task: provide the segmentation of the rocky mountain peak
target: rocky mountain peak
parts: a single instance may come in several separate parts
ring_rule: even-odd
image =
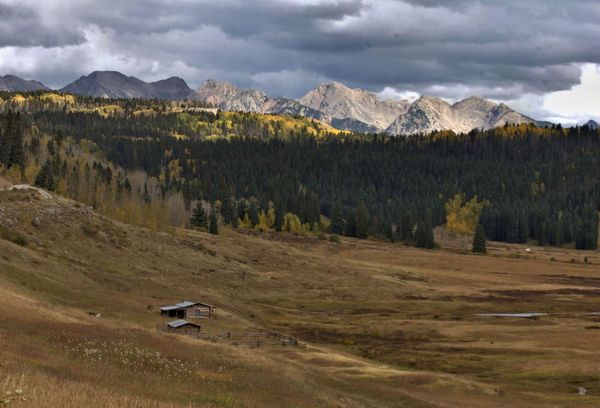
[[[193,92],[182,78],[173,77],[149,83],[116,71],[95,71],[60,89],[64,92],[98,97],[125,98],[195,99],[210,104],[227,111],[242,111],[274,114],[299,115],[324,121],[337,128],[360,132],[386,132],[396,135],[408,135],[439,130],[451,130],[457,132],[467,132],[474,128],[488,129],[508,123],[531,123],[535,121],[513,110],[505,104],[499,104],[474,96],[452,104],[437,97],[423,95],[412,102],[405,100],[382,100],[373,92],[358,88],[351,88],[339,82],[334,81],[321,83],[299,99],[269,98],[264,91],[256,89],[242,89],[229,82],[208,79]],[[0,77],[0,91],[27,91],[47,88],[39,82],[27,81],[11,75]],[[589,121],[588,126],[597,127],[597,122]]]
[[[151,83],[147,83],[137,78],[131,76],[127,76],[117,71],[95,71],[86,76],[83,76],[76,81],[62,88],[61,91],[69,93],[79,94],[88,96],[112,98],[150,98],[173,99],[186,99],[192,91],[181,78],[173,77],[163,80]]]
[[[0,76],[0,91],[15,92],[28,92],[40,90],[46,90],[50,89],[43,84],[37,81],[27,80],[14,75],[5,75],[4,77]]]
[[[426,96],[422,96],[413,103],[404,115],[400,115],[387,129],[388,133],[399,135],[408,135],[443,130],[451,130],[455,132],[467,132],[474,128],[489,129],[509,123],[531,123],[533,120],[513,110],[505,104],[496,104],[490,101],[476,97],[471,97],[451,105],[439,98]]]
[[[374,93],[361,89],[352,89],[338,82],[327,82],[319,85],[299,99],[300,103],[312,109],[320,111],[350,130],[357,130],[356,121],[361,123],[360,130],[381,131],[400,114],[405,111],[408,105],[407,101],[381,101]]]
[[[191,95],[191,99],[199,100],[203,102],[211,104],[223,110],[236,111],[264,112],[269,101],[270,100],[265,93],[259,90],[251,89],[241,89],[228,82],[220,81],[209,79]]]

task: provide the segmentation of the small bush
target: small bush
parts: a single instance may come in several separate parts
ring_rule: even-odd
[[[325,234],[321,233],[320,232],[317,236],[318,239],[321,240],[327,240],[327,236]]]
[[[88,236],[91,237],[95,237],[98,233],[98,229],[89,222],[85,222],[87,223],[83,223],[81,227],[83,232]]]
[[[335,243],[339,243],[340,241],[340,237],[338,235],[334,234],[329,237],[329,241]]]
[[[19,233],[0,226],[0,238],[10,241],[18,245],[22,246],[26,246],[28,242],[27,243],[27,238],[23,235]]]

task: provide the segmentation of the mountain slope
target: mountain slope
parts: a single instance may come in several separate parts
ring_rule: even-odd
[[[209,79],[191,95],[191,99],[198,100],[215,106],[223,110],[228,111],[263,112],[266,105],[269,101],[268,96],[262,91],[251,89],[241,89],[228,82],[220,81]]]
[[[423,96],[409,106],[405,114],[400,115],[386,130],[391,135],[409,135],[444,130],[451,130],[455,132],[467,132],[475,128],[489,129],[509,123],[515,124],[524,123],[533,123],[533,120],[513,110],[505,104],[498,104],[478,98],[472,97],[451,105],[439,98]]]
[[[0,91],[17,92],[28,92],[40,90],[46,90],[50,89],[43,84],[37,81],[23,79],[17,76],[11,75],[7,75],[5,76],[0,76]]]
[[[178,77],[170,77],[170,78],[150,83],[154,90],[156,97],[163,99],[184,99],[188,98],[192,91],[184,80]]]
[[[208,80],[194,92],[191,98],[213,105],[225,111],[241,111],[274,114],[299,115],[323,121],[338,129],[360,132],[387,132],[393,135],[407,135],[419,133],[428,133],[435,130],[451,130],[457,132],[467,132],[474,128],[489,129],[509,123],[530,123],[534,121],[502,104],[498,104],[476,97],[472,97],[451,105],[439,98],[424,96],[412,103],[405,101],[381,101],[376,94],[362,89],[352,89],[338,82],[323,83],[297,100],[282,98],[270,98],[263,91],[252,89],[241,89],[230,83]]]
[[[77,94],[88,96],[110,98],[153,98],[176,99],[185,99],[192,91],[182,79],[174,77],[164,80],[152,83],[147,83],[137,78],[130,76],[129,77],[115,71],[96,71],[87,76],[84,76],[61,89],[62,92]]]
[[[592,129],[599,129],[600,127],[600,126],[597,122],[593,120],[589,120],[585,125]]]
[[[254,112],[266,114],[280,114],[293,116],[298,115],[305,117],[329,122],[329,118],[318,110],[302,105],[298,100],[283,98],[269,98],[263,91],[252,89],[245,89],[239,88],[229,82],[217,81],[209,79],[191,95],[191,99],[197,100],[209,104],[213,105],[224,111],[231,111]]]
[[[330,117],[334,126],[356,131],[367,129],[371,131],[386,129],[392,121],[407,110],[409,103],[405,101],[381,101],[374,93],[361,89],[352,89],[338,82],[323,83],[299,99],[300,103],[306,106],[319,111]]]

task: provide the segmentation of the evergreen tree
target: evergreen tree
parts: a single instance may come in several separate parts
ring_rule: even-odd
[[[232,224],[234,219],[237,218],[235,206],[231,196],[227,194],[222,201],[222,215],[224,224]]]
[[[10,153],[7,134],[4,127],[5,126],[0,126],[0,165],[6,165],[8,164],[8,160]],[[0,123],[0,125],[2,125],[2,123]]]
[[[274,205],[275,216],[274,227],[276,231],[281,231],[284,221],[284,208],[283,203],[281,203],[277,204],[277,201]]]
[[[23,136],[20,113],[14,113],[9,110],[4,119],[4,129],[0,129],[0,164],[4,164],[8,169],[15,165],[24,169],[25,165],[25,161],[23,141]]]
[[[355,211],[352,211],[348,214],[345,226],[345,235],[348,236],[352,237],[356,237],[356,215]]]
[[[484,228],[481,224],[478,224],[475,230],[472,247],[472,251],[475,253],[487,253],[486,240]]]
[[[35,185],[42,188],[52,191],[54,191],[56,187],[56,181],[54,173],[53,168],[54,167],[50,161],[47,161],[42,167],[36,177],[35,181]]]
[[[401,215],[400,225],[398,229],[399,233],[397,234],[397,238],[402,241],[406,244],[410,244],[414,242],[413,228],[414,226],[411,217],[409,213],[405,213]]]
[[[431,222],[427,219],[421,221],[417,224],[417,228],[415,232],[415,245],[420,248],[435,249],[435,244],[433,230]]]
[[[192,215],[190,222],[193,227],[204,229],[208,229],[208,221],[206,212],[204,209],[201,201],[198,201]]]
[[[25,160],[23,142],[23,132],[21,124],[21,117],[20,113],[16,113],[13,118],[12,134],[11,149],[9,160],[9,167],[15,165],[20,167],[23,169],[25,166]]]
[[[214,235],[219,235],[218,216],[217,212],[213,209],[210,214],[209,233],[213,234]]]
[[[330,228],[332,233],[337,234],[343,234],[345,229],[345,222],[343,216],[341,204],[339,202],[335,204],[332,212]]]
[[[252,227],[253,227],[259,223],[259,205],[258,201],[254,198],[252,198],[249,202],[248,216],[250,220],[251,226]]]
[[[355,235],[357,238],[364,239],[368,238],[369,228],[369,214],[365,204],[361,203],[358,207],[356,211],[356,220]]]

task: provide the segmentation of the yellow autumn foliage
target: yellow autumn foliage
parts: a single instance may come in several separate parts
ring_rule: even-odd
[[[446,214],[446,228],[450,231],[461,234],[473,234],[478,223],[483,210],[489,203],[486,201],[478,201],[477,195],[468,201],[465,201],[465,195],[461,193],[458,193],[445,204]]]

